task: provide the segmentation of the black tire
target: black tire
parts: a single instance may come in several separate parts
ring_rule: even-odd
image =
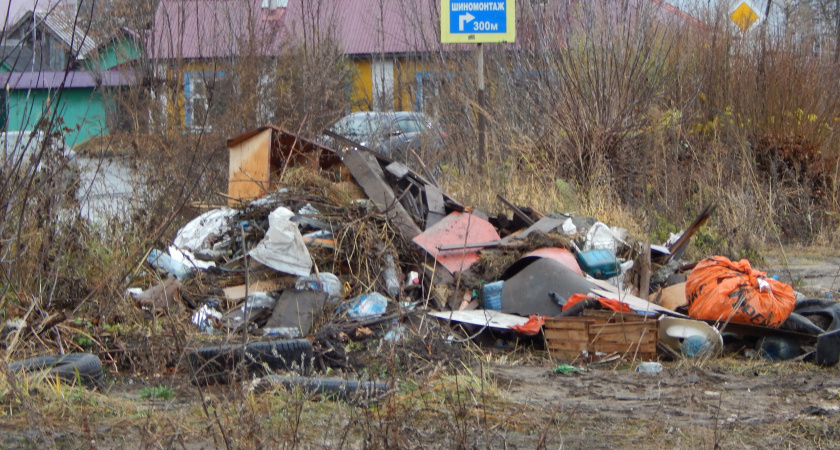
[[[312,365],[312,345],[307,339],[277,341],[257,342],[246,345],[234,345],[215,347],[206,347],[189,352],[187,356],[188,362],[196,374],[194,382],[201,384],[228,383],[234,379],[240,369],[244,370],[250,376],[256,375],[261,376],[281,370],[286,371],[295,371],[305,375],[310,373]]]
[[[10,363],[8,371],[16,373],[29,373],[42,371],[49,375],[55,376],[65,381],[74,382],[78,379],[84,385],[88,387],[95,387],[101,385],[104,380],[101,362],[95,355],[88,353],[72,353],[64,355],[55,355],[35,357]]]
[[[245,348],[244,355],[252,374],[264,375],[271,374],[274,370],[295,371],[307,376],[311,371],[313,354],[311,342],[305,339],[293,340],[262,342],[252,343]]]
[[[299,389],[309,394],[321,394],[328,398],[345,400],[352,399],[369,399],[389,392],[389,383],[382,382],[351,380],[345,380],[336,378],[302,377],[272,375],[263,378],[256,385],[255,389],[259,392],[264,392],[274,386],[283,386],[286,390]]]

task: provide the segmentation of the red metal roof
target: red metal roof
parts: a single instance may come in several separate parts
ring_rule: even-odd
[[[297,45],[331,39],[338,43],[347,55],[396,54],[470,48],[460,45],[440,45],[440,0],[289,0],[287,7],[269,11],[261,7],[263,0],[162,0],[157,9],[152,39],[148,46],[152,59],[199,59],[237,56],[246,43],[254,42],[254,54],[271,55],[279,53],[281,45]],[[544,3],[517,2],[517,47],[534,45],[546,34],[562,33],[571,23],[579,22],[581,0],[552,0]],[[587,10],[598,11],[614,20],[628,20],[645,0],[628,0],[617,2],[607,0],[599,6],[592,5]],[[691,17],[661,0],[649,0],[660,18],[670,17],[685,21]]]
[[[245,53],[245,49],[252,45],[254,54],[269,55],[278,53],[282,20],[277,20],[278,10],[272,11],[272,15],[261,7],[262,0],[162,0],[159,5],[155,17],[155,26],[147,46],[150,57],[156,59],[203,59],[231,57]]]
[[[309,41],[317,29],[322,36],[328,36],[337,40],[344,49],[345,53],[351,55],[386,53],[403,53],[434,50],[440,48],[439,14],[440,0],[324,0],[316,2],[309,0],[290,0],[285,15],[286,38],[293,42]]]

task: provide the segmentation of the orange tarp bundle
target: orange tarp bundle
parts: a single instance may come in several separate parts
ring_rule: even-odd
[[[545,322],[545,318],[543,316],[535,315],[529,315],[529,321],[522,325],[514,325],[509,327],[515,331],[523,334],[534,335],[540,332],[541,329]]]
[[[731,317],[731,322],[764,326],[778,328],[788,317],[795,307],[795,295],[791,286],[773,279],[765,277],[766,273],[752,269],[748,260],[744,259],[738,262],[733,262],[723,256],[714,256],[700,261],[687,278],[686,291],[689,308],[689,316],[693,318],[725,321]]]
[[[565,311],[586,298],[593,298],[598,300],[603,308],[619,312],[630,312],[632,311],[627,304],[614,299],[610,299],[602,297],[595,297],[582,294],[573,294],[562,307],[562,311]]]

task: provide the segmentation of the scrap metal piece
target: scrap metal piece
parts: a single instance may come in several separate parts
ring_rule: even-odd
[[[550,258],[538,258],[510,278],[505,280],[502,290],[501,312],[526,315],[533,314],[548,316],[561,316],[562,309],[548,294],[552,292],[563,298],[568,298],[577,293],[586,293],[597,287],[581,275],[560,262]]]
[[[479,260],[478,249],[469,247],[470,244],[493,241],[500,239],[497,230],[487,221],[468,213],[454,212],[412,240],[434,257],[447,269],[452,273],[465,270]],[[462,247],[451,248],[460,244]],[[445,247],[451,250],[440,250]]]

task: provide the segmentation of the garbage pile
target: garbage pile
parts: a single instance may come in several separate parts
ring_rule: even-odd
[[[557,358],[578,362],[708,357],[745,350],[770,359],[813,358],[818,364],[835,365],[840,354],[840,309],[833,300],[797,299],[791,287],[751,268],[748,260],[734,262],[717,255],[695,263],[680,260],[692,235],[715,211],[710,204],[680,236],[661,246],[635,240],[626,230],[569,213],[544,214],[497,197],[505,213],[494,214],[459,203],[445,194],[428,171],[423,175],[363,148],[337,152],[275,127],[264,127],[227,141],[231,152],[228,206],[205,212],[184,226],[166,251],[153,250],[146,259],[151,266],[170,276],[162,284],[132,293],[136,306],[157,315],[189,308],[195,328],[206,334],[242,333],[274,340],[310,338],[321,367],[345,367],[339,344],[349,336],[376,333],[385,341],[400,341],[415,317],[426,315],[445,325],[459,324],[471,338],[485,332],[528,338]],[[200,281],[200,295],[184,295],[186,283]]]

